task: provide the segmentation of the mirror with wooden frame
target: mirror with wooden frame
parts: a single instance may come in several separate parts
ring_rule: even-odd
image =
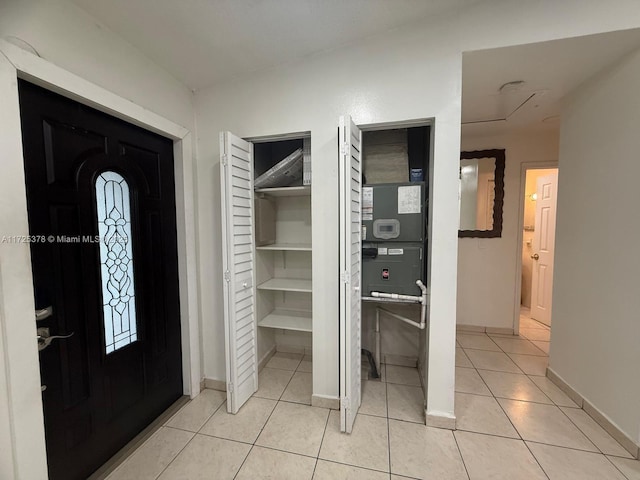
[[[458,237],[494,238],[501,237],[503,213],[504,187],[505,149],[500,149],[461,152],[459,176],[460,180],[460,220]]]

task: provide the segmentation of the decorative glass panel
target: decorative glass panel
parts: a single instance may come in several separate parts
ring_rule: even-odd
[[[96,180],[96,194],[101,270],[103,308],[106,352],[108,354],[137,340],[137,329],[134,282],[134,267],[132,255],[131,220],[129,187],[125,179],[115,171],[105,171]]]

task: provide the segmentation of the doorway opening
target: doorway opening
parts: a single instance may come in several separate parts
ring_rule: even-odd
[[[427,119],[405,122],[362,126],[363,209],[362,220],[362,346],[364,354],[362,358],[362,399],[361,412],[419,423],[426,424],[426,364],[427,324],[421,322],[428,307],[417,302],[423,292],[415,280],[420,279],[426,286],[429,266],[428,243],[428,201],[430,189],[430,160],[433,154],[433,123]],[[417,210],[404,212],[398,200],[404,192],[417,191],[415,198]],[[413,300],[392,300],[381,296],[390,294],[412,296]],[[375,225],[396,229],[393,234],[388,235]]]
[[[521,265],[521,283],[519,303],[520,307],[519,333],[548,354],[552,321],[552,291],[556,217],[558,168],[543,165],[523,166],[521,195],[523,207],[521,211],[522,238],[521,249],[519,257]]]

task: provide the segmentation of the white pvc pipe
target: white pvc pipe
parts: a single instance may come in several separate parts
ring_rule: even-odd
[[[379,311],[380,310],[376,309],[376,323],[375,328],[376,354],[374,360],[375,360],[377,371],[380,378],[381,376],[380,366],[381,364],[381,343],[380,320]]]
[[[415,296],[398,294],[381,292],[371,292],[372,297],[383,299],[390,299],[391,301],[395,300],[399,303],[403,303],[409,301],[421,304],[421,308],[420,323],[414,321],[385,309],[381,307],[376,307],[376,324],[375,328],[376,342],[376,350],[374,359],[379,376],[381,377],[380,367],[381,361],[381,342],[380,319],[380,311],[390,316],[422,330],[426,328],[426,310],[428,303],[428,296],[427,289],[421,280],[416,280],[416,283],[422,292],[422,296]]]
[[[376,309],[390,316],[411,325],[416,327],[420,329],[424,329],[426,325],[425,323],[419,323],[402,316],[389,311],[383,308],[379,307]]]

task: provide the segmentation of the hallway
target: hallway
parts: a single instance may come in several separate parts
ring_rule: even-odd
[[[606,432],[553,383],[545,377],[548,358],[550,331],[548,327],[529,318],[524,311],[520,320],[520,336],[458,332],[456,354],[456,403],[457,431],[454,433],[470,478],[538,479],[640,479],[640,464]]]

